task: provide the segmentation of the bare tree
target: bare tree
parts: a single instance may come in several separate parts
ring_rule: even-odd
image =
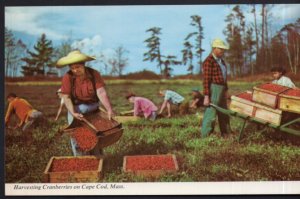
[[[21,39],[20,39],[16,41],[16,39],[13,34],[13,32],[5,27],[5,54],[4,52],[5,58],[5,76],[9,76],[13,77],[17,76],[20,67],[21,59],[26,56],[25,55],[27,48],[26,46]]]
[[[120,46],[115,49],[115,50],[117,62],[118,75],[121,76],[123,73],[124,69],[128,64],[128,58],[125,56],[130,52],[123,47],[124,46]]]
[[[256,51],[254,46],[256,43],[254,39],[253,41],[253,31],[252,27],[248,27],[247,32],[246,30],[245,45],[245,55],[246,65],[250,65],[250,69],[252,76],[255,72],[254,65],[252,58]]]
[[[258,27],[257,23],[256,10],[256,5],[254,4],[251,11],[253,13],[254,19],[254,27],[255,33],[256,49],[256,54],[258,54],[259,50],[259,38]]]
[[[114,50],[114,57],[108,59],[108,63],[111,67],[110,75],[116,75],[121,76],[124,70],[124,69],[128,64],[128,58],[126,56],[127,52],[128,53],[130,52],[123,47],[124,46],[120,46],[115,49]]]

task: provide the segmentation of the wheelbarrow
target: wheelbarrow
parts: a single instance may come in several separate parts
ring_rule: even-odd
[[[262,130],[259,131],[259,133],[263,133],[264,132],[269,128],[271,128],[279,131],[298,136],[300,136],[300,129],[295,129],[291,128],[291,125],[298,123],[300,123],[300,117],[292,120],[283,124],[276,125],[247,115],[234,111],[227,109],[222,108],[216,105],[211,103],[210,106],[216,109],[216,111],[220,112],[229,116],[234,116],[243,119],[243,123],[239,133],[238,141],[240,141],[244,132],[245,127],[247,122],[253,122],[259,124],[260,124],[263,126]]]
[[[75,119],[73,121],[69,126],[64,129],[64,132],[71,134],[78,128],[81,127],[88,128],[93,131],[96,135],[98,139],[98,143],[99,148],[104,148],[109,146],[117,142],[121,137],[123,133],[122,124],[113,119],[109,120],[106,113],[101,112],[100,110],[96,110],[96,111],[90,113],[84,114],[84,116],[83,120],[79,120]]]

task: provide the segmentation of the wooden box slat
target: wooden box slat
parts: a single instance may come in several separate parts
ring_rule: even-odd
[[[255,103],[252,102],[235,96],[231,96],[231,102],[229,108],[230,110],[243,114],[250,116],[254,116],[254,107]]]
[[[259,106],[260,107],[257,107],[255,111],[255,115],[254,117],[263,121],[279,126],[281,122],[282,115],[282,111],[277,109],[275,109],[273,110],[267,107],[263,107]]]
[[[273,94],[267,93],[262,91],[254,90],[253,95],[253,101],[269,106],[273,108],[276,108],[277,104],[278,96]]]

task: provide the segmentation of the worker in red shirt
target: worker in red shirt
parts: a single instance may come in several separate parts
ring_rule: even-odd
[[[14,93],[11,93],[7,95],[7,100],[9,104],[8,107],[5,117],[5,126],[9,126],[10,119],[13,114],[16,114],[20,121],[19,122],[13,129],[21,128],[23,132],[24,131],[28,131],[32,125],[36,121],[40,118],[41,118],[43,114],[39,111],[35,110],[29,103],[29,102],[24,99],[20,98]]]
[[[105,89],[105,84],[99,72],[89,67],[85,67],[85,62],[95,60],[95,58],[84,54],[77,50],[74,51],[70,52],[67,56],[63,57],[57,61],[57,67],[63,67],[68,65],[70,69],[62,78],[61,92],[61,96],[68,111],[68,123],[71,124],[74,117],[79,120],[83,119],[83,114],[91,112],[97,110],[99,107],[99,99],[107,111],[107,113],[110,120],[114,114],[112,109],[111,104]],[[85,155],[84,152],[79,150],[75,140],[71,137],[71,143],[74,156],[81,155]],[[96,148],[92,153],[96,155],[100,155],[101,151]]]
[[[220,112],[216,112],[215,108],[208,106],[212,103],[227,110],[227,92],[228,88],[227,83],[227,66],[222,58],[226,49],[227,50],[230,48],[220,39],[215,39],[212,43],[212,51],[205,60],[202,67],[203,73],[204,102],[203,103],[206,108],[204,113],[202,125],[201,129],[201,133],[202,137],[206,137],[209,133],[213,132],[216,118],[217,114],[220,127],[221,135],[224,136],[228,135],[231,131],[230,129],[229,116]]]

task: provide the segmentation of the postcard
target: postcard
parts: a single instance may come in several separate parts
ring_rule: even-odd
[[[7,2],[4,6],[5,25],[4,72],[5,132],[4,134],[5,196],[112,195],[187,195],[300,194],[300,149],[300,34],[300,4],[196,4],[136,5],[76,4],[20,4]]]

